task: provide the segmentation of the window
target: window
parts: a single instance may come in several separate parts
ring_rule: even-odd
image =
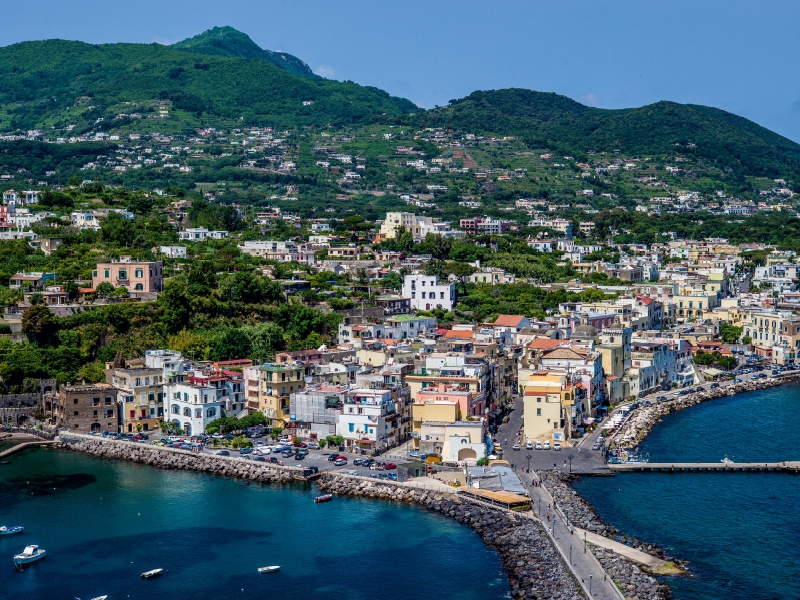
[[[143,270],[141,269],[136,269],[135,272],[135,277],[138,278],[142,278],[143,276]]]
[[[143,291],[143,284],[139,283],[136,283],[135,286],[135,291]]]
[[[445,296],[444,292],[440,292],[440,299],[444,299],[445,297]]]
[[[106,278],[110,278],[110,269],[104,269],[104,277]]]
[[[354,432],[354,423],[349,423],[349,432]]]
[[[118,279],[122,280],[126,280],[127,278],[127,270],[125,269],[121,269],[119,270]]]
[[[537,416],[541,416],[541,408],[537,408],[536,411],[537,409]]]

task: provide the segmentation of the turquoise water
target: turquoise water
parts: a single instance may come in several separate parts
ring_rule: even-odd
[[[497,553],[487,548],[470,528],[418,507],[387,502],[337,498],[328,503],[314,504],[315,488],[307,485],[269,486],[189,472],[167,471],[124,462],[96,459],[73,452],[37,449],[15,456],[12,464],[0,466],[0,524],[26,526],[23,535],[0,537],[0,599],[29,600],[87,599],[110,593],[110,600],[195,598],[212,599],[296,598],[399,599],[426,598],[470,600],[506,598],[510,590]],[[46,558],[17,572],[11,558],[27,544],[38,544],[49,553]],[[156,568],[170,569],[162,578],[141,581],[140,572]],[[281,564],[279,574],[257,575],[257,567]]]
[[[603,519],[627,534],[663,545],[672,555],[689,561],[691,576],[667,579],[678,600],[763,600],[800,598],[800,480],[800,476],[780,473],[627,473],[611,478],[585,478],[574,485],[577,491],[593,504]],[[718,461],[727,456],[736,462],[800,460],[800,432],[793,419],[800,402],[800,385],[785,386],[716,400],[664,417],[664,423],[657,425],[640,448],[654,461]]]

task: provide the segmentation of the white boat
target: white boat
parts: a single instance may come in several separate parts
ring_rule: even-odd
[[[280,570],[280,566],[268,566],[259,568],[258,567],[258,571],[260,574],[276,572]]]
[[[107,600],[108,596],[109,595],[104,595],[102,596],[96,597],[89,600]],[[75,600],[80,600],[77,596]]]
[[[23,552],[14,556],[14,561],[15,565],[19,565],[33,562],[45,557],[46,551],[40,548],[36,545],[30,545],[25,547]]]
[[[0,535],[8,535],[20,533],[25,529],[23,527],[19,526],[14,527],[0,526]]]
[[[155,569],[145,572],[141,573],[141,578],[146,579],[148,579],[159,576],[164,572],[164,569],[161,568]]]

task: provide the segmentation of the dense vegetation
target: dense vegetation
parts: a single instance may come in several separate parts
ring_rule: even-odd
[[[279,68],[295,75],[312,78],[317,78],[306,63],[291,54],[262,49],[251,40],[249,36],[230,27],[215,27],[196,36],[174,44],[170,47],[198,54],[244,58],[255,58],[269,61]]]
[[[80,121],[75,133],[94,128],[100,117],[110,127],[119,114],[150,111],[150,116],[159,117],[153,107],[127,104],[169,100],[171,109],[195,116],[198,123],[210,119],[228,119],[250,125],[291,126],[350,122],[369,119],[381,115],[398,116],[417,109],[410,101],[392,97],[380,90],[355,84],[296,76],[278,68],[267,60],[196,54],[156,44],[116,44],[94,45],[73,41],[49,40],[15,44],[0,49],[0,106],[11,115],[10,126],[15,129],[45,128]]]
[[[750,121],[719,109],[696,105],[685,105],[664,101],[638,108],[619,110],[610,110],[588,107],[564,96],[521,89],[505,89],[488,91],[477,91],[462,99],[451,101],[450,105],[417,116],[417,121],[433,126],[451,127],[494,134],[520,136],[533,148],[549,148],[561,154],[585,155],[589,150],[646,155],[672,153],[677,145],[685,156],[704,158],[723,168],[747,175],[775,177],[788,176],[800,180],[800,145]]]

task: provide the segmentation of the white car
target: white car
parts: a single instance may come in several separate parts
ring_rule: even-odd
[[[532,450],[533,448],[533,443],[530,441],[529,440],[526,444],[526,449],[528,450]]]
[[[553,450],[555,451],[559,451],[561,450],[561,446],[560,442],[557,442],[557,441],[553,443]]]
[[[542,443],[541,441],[536,441],[535,444],[535,448],[536,450],[540,450],[543,448]]]
[[[549,441],[545,441],[543,446],[544,450],[549,450],[550,448],[550,443]]]
[[[514,444],[513,446],[513,450],[515,451],[519,451],[520,449],[520,445],[518,444]]]

